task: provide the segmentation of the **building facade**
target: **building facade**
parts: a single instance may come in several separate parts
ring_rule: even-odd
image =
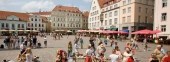
[[[91,9],[89,13],[88,22],[88,28],[91,29],[98,29],[103,28],[102,25],[103,27],[102,23],[103,25],[103,19],[102,21],[103,17],[101,20],[102,15],[101,14],[101,8],[102,8],[105,1],[106,0],[94,0],[90,3],[93,3],[91,5]]]
[[[29,20],[29,15],[28,15],[24,13],[11,12],[7,11],[0,11],[0,30],[7,30],[11,33],[18,33],[18,30],[26,30],[27,23]]]
[[[163,32],[157,34],[160,36],[166,36],[167,37],[168,36],[169,38],[170,34],[170,29],[167,28],[170,28],[170,23],[169,25],[170,21],[170,15],[169,17],[170,11],[169,13],[170,9],[170,5],[168,4],[170,4],[170,0],[155,0],[155,6],[154,10],[155,8],[154,19],[154,30],[159,30]]]
[[[46,31],[46,23],[43,21],[47,20],[42,17],[42,16],[34,14],[29,14],[30,17],[29,18],[30,22],[27,22],[27,30],[33,30],[42,31]]]
[[[51,12],[47,11],[40,11],[38,12],[33,12],[28,14],[31,14],[38,15],[42,17],[42,22],[45,23],[46,27],[46,32],[51,32],[52,31],[51,26]]]
[[[120,12],[119,14],[120,8],[120,1],[118,0],[112,0],[114,1],[110,0],[112,1],[108,1],[105,3],[104,4],[103,8],[101,9],[102,11],[102,20],[103,18],[102,25],[104,29],[116,28],[114,30],[118,29],[119,26],[120,28],[120,21],[119,23],[120,19]]]
[[[83,22],[82,29],[84,30],[88,30],[88,19],[89,13],[90,12],[86,11],[84,12],[83,13],[83,20],[82,24]]]
[[[57,6],[52,10],[51,14],[51,18],[52,24],[51,23],[53,31],[58,30],[69,30],[75,32],[77,30],[83,29],[82,28],[83,15],[82,12],[78,9],[80,8],[75,7],[63,6]]]
[[[112,27],[118,28],[118,30],[128,30],[130,32],[139,30],[144,29],[152,29],[153,25],[153,20],[154,16],[153,18],[154,12],[154,0],[104,0],[103,7],[102,5],[98,5],[93,2],[98,1],[98,4],[100,4],[101,0],[93,0],[90,12],[89,18],[91,18],[92,18],[92,20],[90,19],[89,20],[89,28],[91,28],[91,26],[95,28],[96,29],[100,28],[101,27],[103,27],[103,29],[108,29]],[[101,6],[101,10],[100,7],[98,10],[102,11],[101,12],[101,13],[97,15],[100,15],[100,20],[96,20],[94,19],[93,21],[93,16],[90,15],[93,13],[93,8],[95,5],[100,6]],[[95,23],[92,22],[97,22],[100,21],[99,23],[102,23],[99,25]],[[96,24],[98,27],[95,27]]]

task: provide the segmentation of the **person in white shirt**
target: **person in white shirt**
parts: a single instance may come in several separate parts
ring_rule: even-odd
[[[120,62],[119,59],[119,55],[116,54],[116,50],[114,48],[111,55],[109,55],[109,57],[111,60],[111,62]]]
[[[45,49],[47,46],[47,39],[45,35],[44,41]]]

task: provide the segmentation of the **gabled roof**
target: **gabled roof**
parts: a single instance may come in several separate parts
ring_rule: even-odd
[[[51,11],[60,11],[71,12],[76,13],[80,13],[82,12],[78,9],[80,8],[68,6],[57,6]]]
[[[52,13],[50,12],[33,12],[29,14],[31,14],[42,15],[50,15]]]
[[[25,13],[14,12],[6,11],[0,11],[0,19],[2,20],[6,20],[8,16],[9,16],[13,15],[19,17],[20,21],[29,21],[29,15]]]

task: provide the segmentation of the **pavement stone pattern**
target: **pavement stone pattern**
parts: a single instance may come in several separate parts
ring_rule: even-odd
[[[38,59],[42,62],[55,62],[56,56],[56,51],[59,49],[63,49],[63,50],[67,51],[67,46],[69,41],[73,41],[71,42],[74,43],[74,40],[75,36],[69,36],[67,39],[67,36],[62,36],[64,37],[60,40],[54,40],[51,36],[47,36],[47,41],[48,39],[47,44],[48,44],[47,46],[49,47],[45,48],[32,49],[34,57],[35,56],[39,56],[40,58]],[[134,57],[140,62],[148,62],[148,58],[149,59],[151,53],[152,53],[156,46],[157,45],[152,43],[148,44],[149,47],[149,51],[145,51],[144,53],[143,49],[144,45],[143,47],[142,43],[138,43],[139,47],[139,51],[138,49]],[[16,61],[16,59],[19,53],[19,50],[18,49],[14,50],[8,50],[0,49],[0,61],[2,61],[4,59],[12,60]],[[79,49],[79,52],[83,54],[85,53],[87,46],[89,43],[89,37],[83,37],[84,43],[84,49]],[[121,42],[118,42],[119,47],[122,53],[124,52],[124,48],[126,43],[125,41]],[[106,57],[108,57],[111,52],[113,48],[108,46],[105,48],[107,49],[106,53]],[[38,36],[38,38],[37,36],[38,40],[42,45],[43,48],[44,46],[44,40],[43,38]],[[169,50],[170,50],[170,45],[164,45],[164,49]],[[0,39],[0,44],[4,43],[3,42],[3,39]],[[82,62],[83,60],[79,61],[76,62]],[[97,42],[96,45],[97,47]]]

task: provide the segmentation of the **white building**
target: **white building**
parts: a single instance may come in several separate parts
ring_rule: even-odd
[[[51,24],[53,31],[56,30],[70,30],[74,32],[77,30],[82,29],[82,27],[83,23],[82,25],[83,16],[82,12],[78,9],[80,8],[75,7],[63,6],[57,6],[52,10],[51,15],[52,24]]]
[[[0,30],[8,30],[12,33],[18,33],[18,30],[26,30],[27,23],[29,20],[29,15],[28,15],[24,13],[11,12],[7,11],[0,11]]]
[[[169,36],[170,34],[170,28],[169,30],[170,26],[170,14],[169,16],[170,12],[170,7],[169,3],[170,5],[170,0],[155,0],[155,6],[154,10],[155,8],[154,19],[154,30],[158,30],[156,29],[163,31],[157,35],[162,36]]]
[[[109,1],[105,3],[104,4],[103,8],[102,9],[103,20],[102,25],[104,29],[108,29],[112,28],[112,30],[115,29],[113,30],[117,30],[120,24],[120,19],[119,21],[120,13],[120,1],[119,0],[115,0],[113,1]]]
[[[29,14],[29,18],[30,22],[27,22],[27,30],[33,30],[42,31],[46,31],[46,23],[43,21],[46,21],[46,19],[43,19],[45,18],[39,15],[33,14]]]
[[[91,29],[98,29],[103,28],[102,25],[103,27],[102,23],[103,25],[103,21],[101,17],[102,17],[101,14],[101,8],[102,8],[105,1],[106,0],[93,0],[91,5],[91,9],[89,14],[88,23],[88,28]]]

